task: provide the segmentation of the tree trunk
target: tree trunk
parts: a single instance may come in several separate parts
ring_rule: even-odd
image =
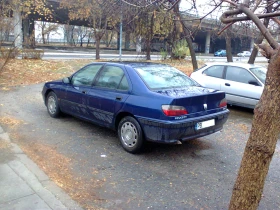
[[[96,38],[96,60],[99,60],[100,58],[100,40],[101,40],[97,35]]]
[[[249,58],[248,63],[249,64],[254,64],[256,57],[258,53],[258,49],[255,45],[253,49],[253,50]],[[260,34],[257,39],[255,43],[256,44],[261,44],[264,38],[262,34]]]
[[[147,60],[151,60],[151,41],[150,40],[146,40],[146,58]]]
[[[107,48],[108,47],[110,47],[113,37],[114,34],[113,31],[112,31],[109,37],[108,44]]]
[[[127,51],[130,47],[130,33],[131,32],[127,31],[125,33],[125,48]]]
[[[142,38],[139,34],[136,38],[136,51],[137,53],[141,53],[142,43],[141,45]]]
[[[193,70],[198,69],[198,65],[195,52],[192,42],[189,32],[187,31],[187,27],[186,27],[184,22],[181,17],[181,13],[177,12],[181,25],[182,23],[184,35],[188,44],[188,45],[190,52],[191,58],[192,60]],[[178,10],[179,12],[179,9]]]
[[[148,35],[146,41],[146,49],[147,47],[146,51],[147,49],[146,54],[146,58],[147,60],[151,60],[151,43],[153,38],[154,28],[153,29],[154,25],[154,12],[151,17],[150,33]]]
[[[258,49],[255,45],[248,61],[249,64],[254,64],[256,56],[257,56],[258,52]],[[257,39],[255,43],[255,44],[259,45],[257,44],[261,44],[264,38],[264,37],[260,32],[260,34]],[[267,29],[269,22],[269,18],[265,18],[264,21],[264,25]]]
[[[192,60],[193,70],[198,69],[198,65],[195,52],[192,42],[191,38],[189,37],[191,36],[186,36],[186,41],[187,41],[190,52],[191,58]],[[185,33],[185,28],[184,31]]]
[[[227,31],[225,39],[226,39],[226,50],[227,62],[233,62],[232,52],[231,43],[231,38],[230,34],[232,34],[228,31]]]
[[[42,40],[43,44],[46,44],[45,38],[45,34],[42,33]]]
[[[244,153],[236,182],[235,183],[229,209],[232,210],[254,210],[258,207],[262,194],[266,176],[267,175],[270,163],[273,156],[280,130],[280,105],[279,107],[280,95],[279,89],[280,85],[280,49],[277,54],[272,58],[268,68],[266,83],[262,96],[254,111],[254,117],[251,132]]]
[[[269,168],[270,163],[273,156],[280,131],[280,114],[279,116],[280,108],[279,104],[280,98],[280,46],[272,36],[260,19],[249,7],[250,0],[243,0],[242,4],[238,4],[235,9],[224,12],[220,19],[225,24],[233,23],[239,18],[231,17],[229,23],[227,17],[229,16],[242,14],[247,16],[251,20],[252,20],[266,39],[270,46],[270,47],[264,45],[260,46],[265,52],[267,58],[271,59],[268,68],[265,85],[262,95],[259,102],[256,106],[254,111],[254,115],[251,132],[247,142],[236,181],[234,186],[230,203],[229,210],[253,210],[257,209],[262,195],[265,181]],[[267,5],[272,5],[268,0]]]
[[[110,31],[106,30],[105,35],[105,39],[106,47],[109,47],[109,40],[108,42],[109,38],[109,32]]]

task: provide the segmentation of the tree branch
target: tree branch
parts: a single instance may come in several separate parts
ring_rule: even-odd
[[[241,14],[243,12],[239,13],[233,13],[230,15],[230,13],[228,13],[232,11],[226,11],[228,12],[223,13],[223,14],[220,19],[224,24],[227,24],[233,22],[246,21],[251,20],[248,16],[238,17],[228,18],[228,16],[229,16],[237,14]],[[273,12],[275,13],[260,14],[256,14],[252,13],[258,17],[259,19],[268,18],[276,17],[280,16],[280,12]],[[235,10],[231,10],[233,11]],[[237,11],[236,9],[235,11]]]
[[[275,17],[271,18],[274,22],[280,25],[280,20]]]
[[[257,15],[254,14],[249,8],[244,6],[245,5],[240,5],[240,7],[241,11],[247,15],[256,25],[264,36],[270,45],[273,49],[279,49],[279,45],[272,36],[267,29],[260,20]]]
[[[227,29],[232,25],[235,23],[233,22],[228,24],[220,30],[217,34],[220,35]]]

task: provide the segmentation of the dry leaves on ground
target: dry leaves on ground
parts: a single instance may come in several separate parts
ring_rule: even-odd
[[[6,149],[10,147],[10,143],[1,139],[1,136],[0,139],[0,149]]]
[[[1,117],[0,120],[0,124],[2,124],[12,126],[16,126],[22,123],[22,121],[20,121],[20,120],[9,117]]]
[[[58,152],[55,148],[49,145],[37,143],[33,143],[31,144],[21,144],[21,147],[26,154],[52,179],[55,183],[63,189],[75,200],[84,207],[88,209],[97,209],[92,206],[88,204],[93,202],[97,203],[99,200],[96,196],[95,190],[102,186],[103,182],[102,180],[97,180],[91,179],[85,183],[85,181],[80,177],[74,175],[71,166],[71,159]]]
[[[83,66],[89,63],[93,62],[93,60],[85,60],[87,59],[75,60],[25,60],[13,59],[7,64],[0,74],[0,86],[2,90],[9,90],[9,87],[16,86],[34,84],[40,83],[53,80],[59,79],[64,77],[69,76]],[[190,61],[182,60],[166,60],[164,61],[156,61],[154,62],[168,64],[177,68],[188,75],[190,75],[193,70],[192,65]]]
[[[91,62],[88,60],[61,60],[57,61],[41,60],[25,60],[13,59],[6,65],[0,74],[0,87],[5,88],[12,86],[35,84],[44,82],[54,80],[65,77],[65,76],[69,76],[81,67],[86,64]]]

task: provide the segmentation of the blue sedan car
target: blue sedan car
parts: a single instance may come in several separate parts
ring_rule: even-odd
[[[226,50],[219,50],[215,52],[214,55],[215,56],[221,57],[226,56]]]
[[[207,89],[202,87],[182,72],[168,65],[152,63],[110,62],[97,62],[85,66],[71,76],[60,80],[45,83],[42,92],[44,102],[50,116],[56,118],[62,113],[66,113],[102,126],[110,128],[117,131],[120,142],[124,149],[131,153],[138,153],[143,147],[145,141],[149,141],[165,143],[178,143],[186,140],[204,136],[221,130],[228,117],[229,112],[226,105],[227,105],[224,92],[211,89]]]

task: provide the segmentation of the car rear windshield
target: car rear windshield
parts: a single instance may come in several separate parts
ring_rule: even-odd
[[[152,89],[159,89],[178,88],[190,86],[199,86],[195,82],[186,75],[179,70],[173,67],[169,66],[146,66],[142,67],[137,67],[135,68],[136,70],[149,88]]]
[[[262,67],[258,67],[256,68],[250,68],[250,71],[264,84],[265,84],[267,69]]]

